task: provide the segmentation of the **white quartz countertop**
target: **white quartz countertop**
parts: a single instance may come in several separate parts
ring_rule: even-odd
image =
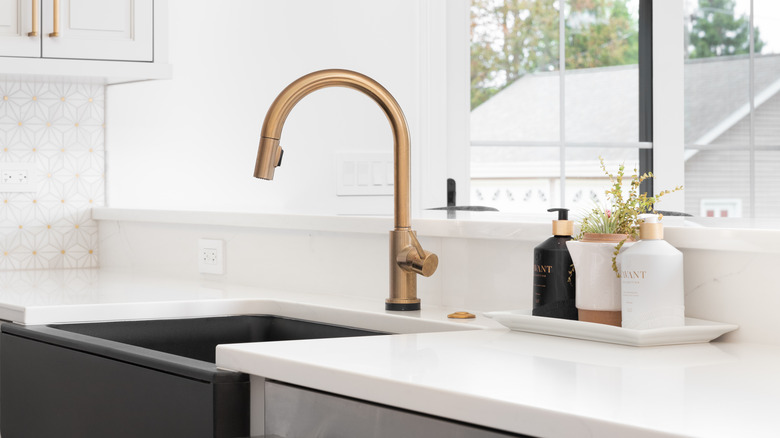
[[[641,437],[694,436],[701,437],[778,436],[780,404],[780,348],[715,342],[698,344],[640,348],[494,329],[476,331],[396,335],[392,336],[279,343],[222,345],[217,348],[218,366],[356,398],[527,435],[545,437]]]
[[[333,295],[299,293],[209,281],[187,281],[174,278],[146,275],[128,272],[93,269],[30,271],[0,271],[0,319],[27,325],[107,321],[259,314],[269,314],[396,333],[415,333],[429,331],[467,330],[501,327],[494,321],[480,316],[477,320],[451,320],[446,317],[453,309],[429,307],[417,312],[388,312],[384,310],[384,291],[377,291],[376,298],[371,300]]]
[[[777,436],[780,424],[780,348],[768,345],[715,342],[701,344],[639,348],[510,331],[483,317],[470,321],[447,320],[446,314],[456,309],[427,308],[420,312],[384,312],[383,307],[384,292],[378,292],[376,301],[321,295],[308,295],[207,282],[191,282],[93,270],[20,272],[0,273],[0,318],[26,324],[266,313],[402,333],[398,335],[302,341],[223,345],[217,348],[218,366],[365,400],[531,436],[556,437]]]

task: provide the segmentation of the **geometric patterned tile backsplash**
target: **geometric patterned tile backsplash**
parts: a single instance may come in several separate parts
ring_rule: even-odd
[[[91,220],[91,208],[105,204],[105,127],[104,122],[105,88],[103,84],[60,79],[30,80],[0,75],[0,168],[18,163],[26,163],[32,167],[31,177],[36,185],[37,192],[24,193],[0,192],[0,270],[59,269],[97,267],[97,223]]]

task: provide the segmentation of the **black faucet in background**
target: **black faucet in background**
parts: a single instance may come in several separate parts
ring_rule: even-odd
[[[454,179],[448,177],[447,182],[447,207],[452,207],[456,206],[456,183]]]
[[[448,177],[447,182],[447,206],[445,207],[429,208],[429,210],[446,210],[448,214],[447,218],[452,219],[456,218],[456,211],[499,211],[495,208],[482,206],[457,206],[456,199],[456,183],[454,179]]]

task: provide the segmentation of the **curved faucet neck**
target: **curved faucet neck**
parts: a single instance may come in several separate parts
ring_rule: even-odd
[[[273,179],[273,168],[279,165],[281,158],[281,150],[278,146],[283,126],[293,107],[304,97],[316,90],[329,87],[345,87],[357,90],[372,98],[382,109],[390,122],[394,140],[394,221],[396,230],[410,230],[410,137],[406,119],[400,106],[392,95],[381,85],[372,79],[359,73],[347,70],[332,69],[315,72],[302,77],[292,83],[279,94],[267,112],[261,131],[261,140],[255,172],[255,177]]]

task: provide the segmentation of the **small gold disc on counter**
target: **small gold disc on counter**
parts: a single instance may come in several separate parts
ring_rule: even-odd
[[[471,319],[476,317],[475,315],[468,312],[460,311],[448,315],[448,318],[457,319]]]

